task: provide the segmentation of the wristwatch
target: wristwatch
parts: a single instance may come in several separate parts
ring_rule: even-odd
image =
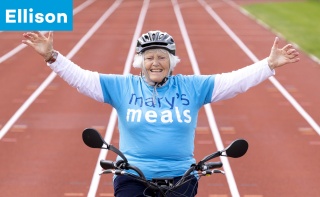
[[[50,64],[54,63],[56,61],[58,54],[58,52],[54,50],[53,49],[51,56],[48,60],[46,60],[44,61]]]

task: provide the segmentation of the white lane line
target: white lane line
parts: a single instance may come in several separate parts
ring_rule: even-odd
[[[136,42],[141,34],[142,28],[145,18],[149,5],[150,0],[144,0],[144,2],[141,10],[133,38],[131,44],[127,58],[125,63],[125,67],[123,73],[123,74],[127,74],[130,72],[131,66],[132,61],[135,53]],[[93,175],[88,194],[87,196],[90,197],[95,197],[99,184],[100,180],[100,176],[99,173],[101,172],[100,161],[102,159],[106,159],[108,151],[109,150],[103,149],[101,149],[98,158],[95,169]],[[110,117],[108,124],[108,125],[104,139],[109,145],[111,141],[111,140],[117,120],[117,114],[115,109],[113,107]]]
[[[73,10],[73,15],[75,15],[80,12],[87,7],[92,4],[95,0],[88,0],[86,1],[77,7]]]
[[[28,108],[47,87],[53,80],[56,76],[57,74],[53,72],[51,72],[51,73],[42,83],[22,105],[9,120],[0,131],[0,141],[2,138],[8,131],[12,126]],[[75,46],[67,55],[66,57],[70,59],[75,55],[85,43],[97,30],[116,8],[120,3],[123,0],[117,0],[99,19],[91,28],[81,39]]]
[[[28,47],[25,44],[21,44],[19,45],[4,55],[0,57],[0,64],[8,59],[26,47]],[[73,10],[73,15],[75,15],[84,9],[95,1],[96,0],[88,0],[86,1],[77,7]],[[47,33],[47,31],[43,31],[42,33]],[[1,140],[1,136],[0,138]]]
[[[255,62],[260,61],[240,39],[225,23],[213,10],[206,2],[202,0],[198,0],[199,2],[212,17],[223,29],[245,53],[253,62]],[[301,106],[279,82],[276,78],[272,76],[272,77],[269,78],[269,80],[281,93],[292,105],[300,114],[311,126],[320,136],[320,127],[314,120]]]
[[[172,3],[174,7],[174,11],[183,37],[184,42],[186,46],[187,52],[191,62],[193,70],[195,75],[200,75],[200,72],[198,64],[189,38],[181,12],[178,4],[176,0],[172,0]],[[223,143],[217,126],[216,123],[212,109],[210,104],[204,105],[205,109],[205,110],[208,120],[216,145],[219,151],[220,150],[224,149]],[[226,173],[226,176],[230,191],[233,197],[238,197],[240,196],[234,177],[227,157],[221,157],[222,163],[223,163],[223,167]]]

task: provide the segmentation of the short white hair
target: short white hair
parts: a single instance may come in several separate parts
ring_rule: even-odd
[[[162,49],[157,49],[155,50],[159,50],[165,53],[169,54],[170,64],[170,70],[172,71],[180,61],[180,58],[179,57],[174,55],[170,53],[166,50]],[[145,52],[137,54],[134,56],[133,67],[136,68],[143,68],[144,56]],[[155,49],[150,49],[153,50]]]

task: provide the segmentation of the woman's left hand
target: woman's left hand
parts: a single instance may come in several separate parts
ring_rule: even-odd
[[[294,63],[299,61],[301,59],[297,56],[299,56],[299,52],[291,45],[293,44],[288,44],[282,48],[278,48],[279,40],[279,39],[280,38],[276,37],[269,56],[268,59],[268,63],[270,68],[273,69],[277,68],[289,63]]]

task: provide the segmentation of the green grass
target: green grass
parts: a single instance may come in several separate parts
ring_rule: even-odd
[[[252,15],[262,21],[269,26],[272,30],[277,32],[283,35],[286,39],[299,45],[300,49],[304,51],[315,56],[320,60],[320,0],[308,0],[310,1],[294,2],[260,3],[247,5],[242,7]]]

